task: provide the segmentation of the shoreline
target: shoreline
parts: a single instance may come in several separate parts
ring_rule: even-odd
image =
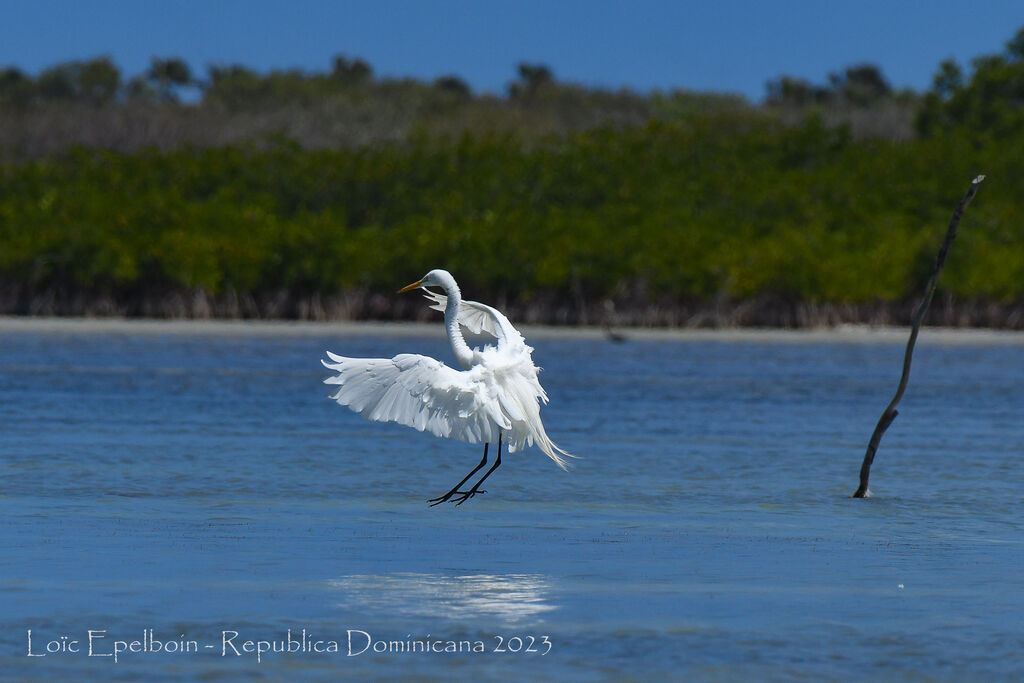
[[[440,322],[397,322],[362,321],[317,322],[311,321],[129,318],[0,316],[0,335],[14,333],[59,334],[117,334],[242,336],[247,335],[274,336],[340,336],[444,337],[444,328]],[[668,328],[569,326],[523,324],[516,327],[528,339],[565,339],[627,341],[640,341],[800,343],[836,342],[849,343],[906,343],[910,327],[846,324],[829,327],[785,328],[750,327],[694,328]],[[925,327],[921,328],[918,344],[1024,345],[1024,331],[980,328]]]

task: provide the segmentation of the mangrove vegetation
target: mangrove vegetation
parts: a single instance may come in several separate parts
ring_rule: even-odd
[[[987,184],[963,226],[928,320],[945,324],[1024,328],[1024,29],[1003,50],[964,67],[944,61],[929,92],[894,91],[874,65],[852,65],[819,85],[784,76],[770,82],[762,103],[718,93],[602,91],[559,82],[544,65],[521,64],[504,94],[475,93],[455,75],[428,82],[379,79],[363,60],[339,57],[327,73],[255,72],[240,66],[215,66],[201,79],[176,58],[155,59],[147,73],[127,79],[105,58],[59,65],[34,77],[12,67],[0,70],[0,313],[328,319],[405,319],[430,314],[416,297],[394,297],[393,290],[436,266],[454,272],[468,297],[503,306],[514,320],[561,323],[677,325],[807,325],[846,322],[905,323],[933,265],[949,212],[969,179],[984,172]]]

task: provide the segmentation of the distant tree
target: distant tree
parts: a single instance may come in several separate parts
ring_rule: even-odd
[[[453,75],[447,75],[437,78],[433,83],[433,87],[438,90],[455,94],[461,96],[467,97],[471,95],[471,90],[468,84],[464,80],[457,76]]]
[[[0,92],[6,91],[7,89],[20,86],[29,80],[27,76],[21,70],[16,67],[6,67],[0,70]]]
[[[136,75],[128,80],[123,87],[123,93],[126,99],[130,101],[147,101],[156,102],[161,100],[161,95],[148,79],[143,75]]]
[[[814,85],[805,79],[789,76],[782,76],[777,79],[769,81],[766,86],[767,94],[766,99],[769,104],[779,105],[806,106],[826,101],[830,95],[829,89]]]
[[[41,99],[74,100],[94,104],[102,104],[115,100],[121,84],[120,71],[109,57],[100,57],[91,60],[66,62],[44,70],[36,80],[36,90]]]
[[[233,111],[249,106],[263,99],[266,89],[265,79],[252,69],[238,64],[224,66],[220,65],[210,65],[208,72],[208,84],[203,96],[203,102],[222,106]]]
[[[221,86],[235,81],[244,82],[253,82],[259,80],[259,75],[253,70],[243,65],[237,64],[232,64],[227,66],[217,65],[213,65],[209,67],[209,80],[211,86]]]
[[[523,62],[516,67],[520,78],[509,85],[509,98],[528,98],[534,96],[542,89],[554,83],[554,75],[550,68],[542,64],[532,64]]]
[[[940,128],[948,127],[950,123],[950,117],[946,105],[964,86],[962,69],[954,59],[947,59],[940,63],[939,69],[933,78],[931,90],[924,95],[915,118],[915,126],[919,135],[928,136]]]
[[[163,58],[152,57],[150,69],[146,73],[146,79],[152,84],[160,99],[166,102],[171,102],[179,100],[176,89],[195,84],[190,69],[185,61],[177,57]]]
[[[36,91],[42,99],[52,100],[59,99],[73,99],[75,94],[73,67],[69,64],[60,64],[42,71],[36,81]]]
[[[854,66],[847,67],[842,74],[830,74],[829,78],[832,88],[836,95],[846,101],[859,106],[868,106],[892,95],[892,89],[878,66],[870,64],[862,64]]]
[[[119,69],[108,56],[82,62],[78,75],[78,96],[90,103],[99,104],[113,101],[117,96],[121,83],[121,74]]]
[[[1020,28],[1006,45],[1003,53],[978,57],[972,61],[973,72],[966,83],[959,65],[950,59],[942,62],[934,78],[932,87],[925,97],[919,110],[916,123],[919,134],[927,136],[962,125],[978,134],[1006,134],[1024,128],[1024,28]]]
[[[11,105],[24,105],[31,97],[32,81],[26,74],[16,67],[8,67],[0,69],[0,104]]]
[[[952,59],[943,60],[939,65],[939,70],[933,78],[932,90],[943,99],[947,99],[958,91],[963,87],[963,71],[957,62]]]
[[[347,85],[362,84],[372,79],[373,71],[369,63],[364,60],[359,58],[349,59],[344,56],[341,55],[334,57],[331,75],[333,79]]]
[[[188,85],[192,83],[192,75],[189,67],[182,59],[173,57],[164,59],[154,57],[151,62],[151,66],[148,73],[149,77],[159,82],[164,82],[179,85]]]
[[[1024,61],[1024,27],[1021,27],[1010,41],[1006,45],[1006,52],[1009,59],[1013,61]]]
[[[833,72],[828,75],[828,86],[815,85],[805,79],[789,76],[782,76],[767,83],[766,102],[775,105],[804,106],[829,103],[850,104],[861,107],[870,106],[892,96],[892,88],[884,77],[879,67],[868,63],[848,67],[841,72]]]

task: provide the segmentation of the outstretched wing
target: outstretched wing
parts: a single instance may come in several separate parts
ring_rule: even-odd
[[[523,337],[512,325],[504,315],[492,307],[474,301],[462,300],[459,307],[458,322],[473,334],[488,334],[496,338],[500,347],[503,343],[514,344],[524,343]],[[432,303],[429,308],[443,312],[447,304],[447,296],[424,289],[424,294]]]
[[[458,371],[430,357],[413,354],[402,354],[390,359],[349,358],[326,352],[332,362],[322,360],[323,366],[338,373],[324,380],[326,384],[339,385],[330,398],[373,421],[394,422],[443,437],[472,443],[497,441],[500,429],[508,430],[511,424],[475,370]]]

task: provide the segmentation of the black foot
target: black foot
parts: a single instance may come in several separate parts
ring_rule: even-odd
[[[460,505],[477,494],[482,494],[486,493],[486,490],[480,490],[474,489],[467,492],[459,492],[460,496],[459,500],[455,503],[456,507]]]
[[[458,506],[470,498],[478,494],[486,493],[486,490],[477,490],[463,491],[453,490],[441,496],[434,498],[428,500],[429,506],[432,507],[451,500]]]
[[[469,492],[460,491],[453,489],[445,494],[428,500],[431,507],[441,504],[449,500],[454,496],[459,495],[465,497],[469,495]]]

